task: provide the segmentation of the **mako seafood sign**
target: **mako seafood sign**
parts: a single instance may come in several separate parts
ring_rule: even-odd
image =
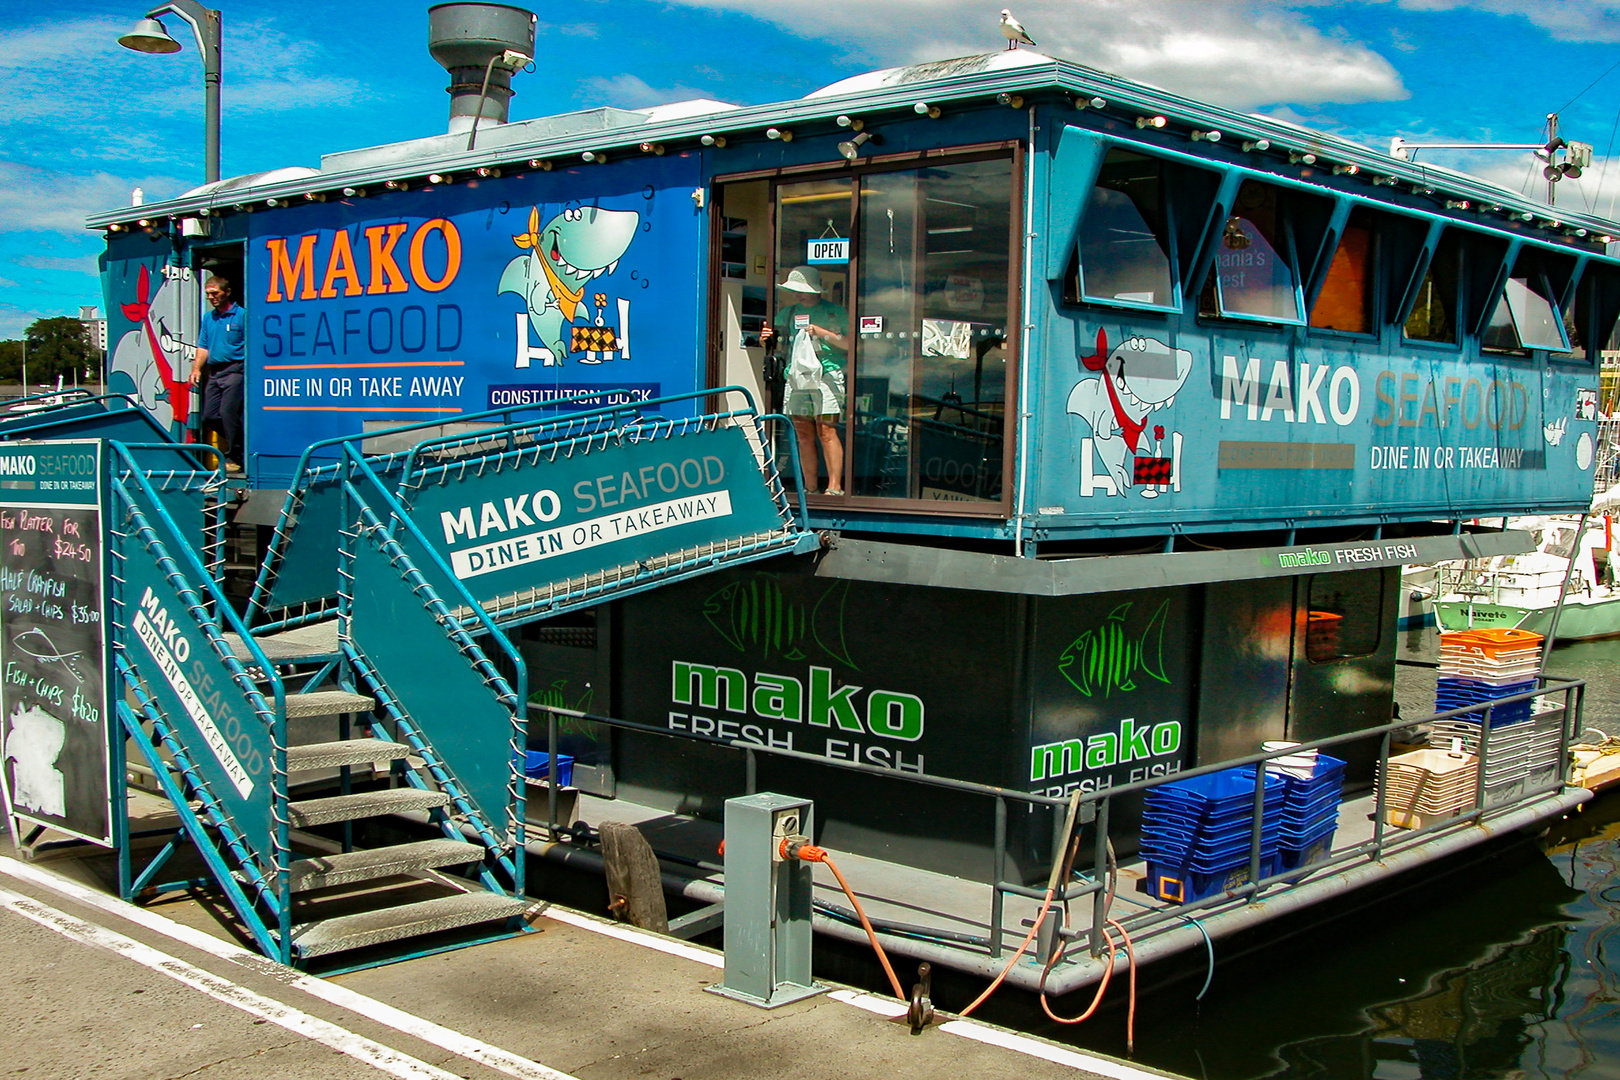
[[[683,551],[785,530],[787,526],[740,428],[721,429],[642,439],[557,453],[555,461],[536,451],[516,467],[478,470],[447,467],[414,498],[413,513],[454,573],[480,600],[559,583],[620,568],[656,565]]]

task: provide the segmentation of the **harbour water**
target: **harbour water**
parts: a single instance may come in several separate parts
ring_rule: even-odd
[[[1180,963],[1179,978],[1158,985],[1146,977],[1137,1004],[1134,1061],[1204,1080],[1379,1080],[1516,1078],[1620,1079],[1620,791],[1599,798],[1541,839],[1521,838],[1482,849],[1484,857],[1441,876],[1403,882],[1405,889],[1325,923],[1289,928],[1291,935],[1241,956],[1228,956],[1217,942],[1212,970],[1202,956]],[[1569,644],[1555,650],[1550,673],[1589,680],[1585,724],[1620,736],[1620,641]],[[1045,1035],[1125,1057],[1125,988],[1122,980],[1109,989],[1110,1004],[1078,1028],[1053,1025],[1032,1006],[1022,1018],[998,1017]],[[1421,714],[1423,678],[1402,679],[1403,715]],[[1410,636],[1408,657],[1433,657],[1433,633]],[[1078,1013],[1091,997],[1085,992],[1061,1003],[1060,1013]]]

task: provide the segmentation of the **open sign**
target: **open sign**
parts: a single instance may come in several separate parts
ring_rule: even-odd
[[[850,257],[850,240],[846,238],[825,238],[808,240],[806,262],[811,265],[848,264]]]

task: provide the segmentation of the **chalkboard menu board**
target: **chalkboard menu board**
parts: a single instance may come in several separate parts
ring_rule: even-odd
[[[0,443],[0,787],[14,836],[28,822],[104,844],[112,843],[110,751],[105,656],[101,446],[100,442]]]

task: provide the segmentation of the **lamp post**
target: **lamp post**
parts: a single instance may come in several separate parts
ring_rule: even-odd
[[[204,68],[205,94],[205,152],[206,182],[211,183],[220,180],[221,12],[205,8],[194,0],[171,0],[150,10],[129,32],[118,39],[119,44],[135,51],[150,54],[170,54],[180,51],[182,45],[171,36],[158,18],[166,14],[176,15],[191,27]]]

